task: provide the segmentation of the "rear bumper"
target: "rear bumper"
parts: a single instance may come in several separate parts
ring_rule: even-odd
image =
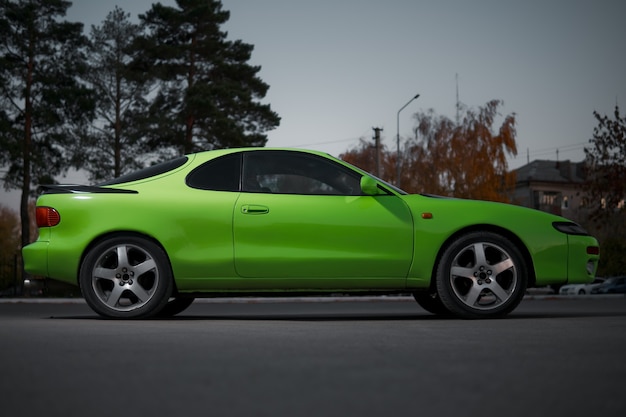
[[[26,246],[22,249],[22,253],[24,262],[24,270],[31,275],[49,277],[48,268],[48,242],[44,241],[37,241]]]

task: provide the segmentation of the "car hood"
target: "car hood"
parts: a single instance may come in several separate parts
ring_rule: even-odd
[[[560,216],[529,208],[505,203],[454,198],[425,194],[413,194],[400,196],[418,217],[424,213],[432,214],[432,219],[444,219],[449,222],[459,224],[490,224],[502,226],[506,228],[523,228],[540,223],[549,224],[556,222],[564,222],[571,223],[571,221]]]

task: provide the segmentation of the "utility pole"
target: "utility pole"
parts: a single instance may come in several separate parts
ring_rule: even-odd
[[[376,170],[376,176],[380,178],[380,132],[384,129],[377,127],[373,127],[374,133],[374,139],[375,143],[374,146],[376,154],[375,164]]]

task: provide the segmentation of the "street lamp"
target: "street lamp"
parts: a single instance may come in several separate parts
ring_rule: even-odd
[[[398,110],[397,115],[397,158],[396,163],[397,167],[397,171],[396,186],[400,187],[401,166],[400,165],[400,145],[399,124],[399,120],[400,112],[409,105],[409,104],[420,96],[420,94],[417,94],[412,98],[403,106]]]

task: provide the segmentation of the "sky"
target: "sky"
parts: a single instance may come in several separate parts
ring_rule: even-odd
[[[509,167],[513,169],[537,159],[581,161],[597,122],[592,112],[611,116],[617,103],[626,115],[626,0],[315,0],[223,0],[223,9],[230,11],[230,19],[223,27],[230,39],[255,45],[250,64],[261,66],[259,77],[271,87],[264,99],[281,118],[280,127],[268,133],[268,146],[288,146],[321,150],[336,156],[358,145],[361,138],[371,141],[374,127],[382,128],[383,145],[395,151],[398,131],[402,138],[412,135],[413,114],[433,109],[436,114],[455,119],[457,98],[464,106],[479,107],[493,99],[503,100],[502,115],[516,114],[518,155],[509,158]],[[74,0],[66,20],[84,22],[87,33],[92,25],[100,25],[117,4],[134,18],[150,9],[153,0]],[[60,182],[81,182],[80,178],[70,175]],[[397,115],[399,110],[416,95],[421,95]],[[175,6],[175,0],[162,0],[161,4]],[[0,194],[1,200],[8,200],[8,194]]]

